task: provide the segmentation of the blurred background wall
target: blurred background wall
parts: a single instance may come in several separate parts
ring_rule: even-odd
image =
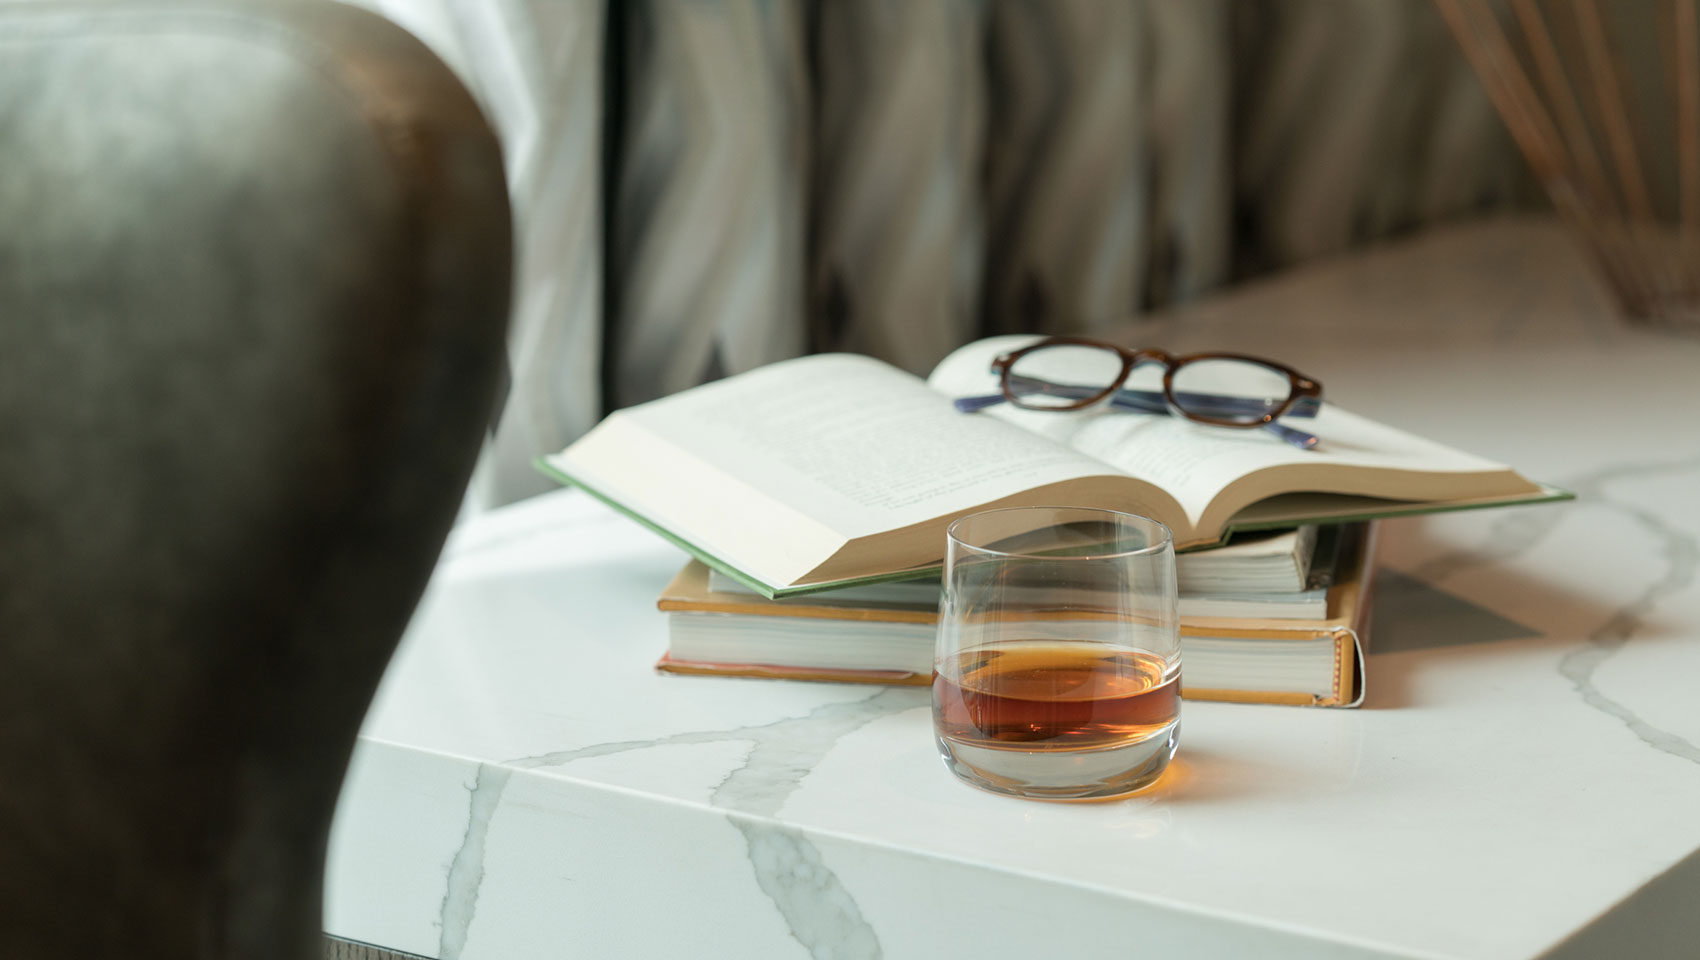
[[[1205,294],[1225,284],[1441,220],[1532,202],[1535,194],[1508,138],[1429,0],[359,0],[412,30],[450,62],[482,101],[503,136],[519,234],[516,303],[506,398],[471,495],[477,504],[499,504],[552,487],[529,467],[533,456],[562,448],[609,410],[810,350],[865,351],[921,374],[958,343],[991,333],[1084,331]]]

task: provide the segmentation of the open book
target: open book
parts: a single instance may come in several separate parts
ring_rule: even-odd
[[[977,510],[1014,505],[1097,506],[1149,516],[1170,526],[1180,549],[1223,543],[1233,531],[1568,498],[1502,465],[1325,405],[1307,428],[1322,439],[1314,450],[1298,450],[1261,431],[1216,429],[1171,417],[1101,410],[1076,413],[1029,411],[1004,405],[971,415],[955,410],[952,398],[997,391],[990,360],[1034,338],[1017,336],[976,341],[947,356],[926,381],[871,358],[828,353],[781,362],[614,413],[566,450],[539,461],[543,471],[582,488],[641,520],[716,568],[770,597],[920,575],[942,563],[945,528],[957,517]]]

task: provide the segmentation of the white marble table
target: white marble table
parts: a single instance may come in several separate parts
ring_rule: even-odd
[[[329,933],[435,958],[1098,957],[1700,957],[1700,356],[1700,340],[1620,329],[1564,235],[1537,221],[1468,226],[1256,285],[1139,331],[1140,339],[1169,348],[1233,347],[1286,358],[1323,381],[1341,404],[1508,462],[1581,495],[1575,503],[1389,523],[1364,708],[1356,711],[1187,703],[1177,768],[1151,792],[1111,804],[1055,805],[1000,798],[957,784],[934,755],[924,690],[656,675],[665,626],[651,602],[682,556],[662,541],[567,491],[484,516],[458,530],[368,719],[337,817],[326,900]]]

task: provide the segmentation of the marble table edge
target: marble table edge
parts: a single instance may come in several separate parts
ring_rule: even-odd
[[[873,928],[859,913],[854,896],[822,861],[816,841],[823,839],[883,851],[896,857],[984,871],[1046,886],[1080,891],[1190,920],[1203,928],[1234,928],[1245,934],[1271,934],[1283,938],[1290,949],[1328,949],[1325,955],[1400,960],[1451,960],[1444,955],[1255,914],[1203,907],[1183,901],[1076,879],[1061,873],[1027,869],[907,847],[861,833],[787,822],[774,811],[759,811],[648,791],[570,775],[559,769],[570,761],[659,743],[710,742],[698,734],[618,744],[601,744],[493,764],[450,752],[425,749],[377,737],[361,737],[364,746],[391,749],[477,768],[469,786],[466,826],[448,870],[438,920],[441,936],[437,953],[423,960],[459,960],[467,944],[484,878],[484,850],[491,823],[514,776],[535,777],[574,788],[624,795],[634,801],[722,819],[742,835],[754,880],[771,901],[800,943],[816,956],[833,944],[812,942],[807,931],[824,927],[846,930],[878,944]],[[326,936],[390,953],[372,955],[381,960],[416,957],[335,934]],[[803,872],[811,878],[806,897],[789,888],[789,878]],[[818,912],[824,904],[840,913],[826,926],[806,914]],[[857,703],[880,699],[884,689]],[[1309,955],[1282,951],[1281,956]]]

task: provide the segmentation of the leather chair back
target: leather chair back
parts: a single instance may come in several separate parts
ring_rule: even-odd
[[[510,225],[499,147],[473,100],[442,63],[400,28],[354,8],[322,1],[129,2],[0,3],[0,916],[0,953],[8,957],[309,957],[320,953],[320,900],[328,826],[359,723],[456,513],[497,389],[509,295]]]

